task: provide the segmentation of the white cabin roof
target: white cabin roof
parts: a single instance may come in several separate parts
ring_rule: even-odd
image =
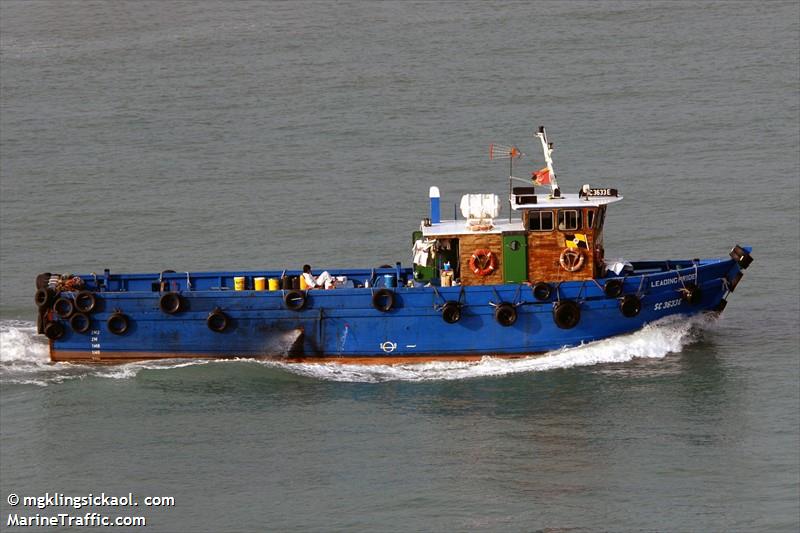
[[[505,232],[521,232],[525,231],[521,220],[513,220],[509,222],[506,216],[506,219],[494,219],[492,229],[476,231],[471,230],[467,228],[467,222],[464,220],[446,220],[427,226],[422,225],[420,229],[425,237],[432,237],[452,235],[475,234],[497,234]]]
[[[500,216],[493,219],[491,229],[472,230],[467,227],[467,221],[462,219],[458,220],[444,220],[438,223],[434,223],[429,226],[423,224],[419,227],[425,237],[435,237],[455,235],[476,234],[498,234],[508,232],[524,232],[525,230],[521,220],[517,219],[509,221],[507,217]],[[611,204],[622,200],[623,196],[587,196],[571,193],[567,193],[558,198],[554,198],[547,194],[537,194],[537,204],[517,204],[515,195],[511,196],[511,206],[513,211],[535,210],[561,208],[576,208],[595,207]]]
[[[511,206],[514,211],[530,209],[569,208],[596,207],[617,202],[623,199],[623,196],[580,196],[575,193],[566,193],[557,198],[553,198],[549,195],[545,194],[537,194],[537,204],[518,204],[514,201],[515,195],[511,197],[512,201]]]

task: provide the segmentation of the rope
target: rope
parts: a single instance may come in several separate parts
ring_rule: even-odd
[[[526,302],[522,302],[524,301],[518,299],[521,295],[521,290],[522,286],[521,284],[517,286],[517,289],[513,298],[513,303],[514,307],[516,307],[524,304]]]
[[[494,287],[492,287],[492,291],[497,300],[502,303],[502,299],[499,295]],[[489,302],[490,306],[494,307],[498,307],[500,304],[494,302],[490,300]]]
[[[680,269],[676,267],[675,271],[679,281],[680,281],[681,285],[683,290],[686,290],[686,287],[682,277],[680,273]]]
[[[443,302],[445,300],[444,299],[438,291],[435,285],[431,285],[433,289],[433,309],[437,311],[441,310],[441,306],[437,306],[436,299],[437,295]]]
[[[638,287],[636,295],[641,300],[642,288],[647,277],[646,275],[643,275],[640,280],[639,289]]]
[[[585,301],[585,299],[583,300],[582,301],[581,296],[585,287],[586,283],[586,281],[584,280],[581,285],[578,295],[576,299],[577,301],[581,302]]]

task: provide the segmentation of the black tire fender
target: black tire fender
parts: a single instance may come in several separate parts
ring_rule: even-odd
[[[106,322],[108,331],[116,335],[124,335],[130,329],[130,321],[129,317],[120,311],[116,311],[109,316]]]
[[[447,301],[442,308],[442,314],[443,320],[447,323],[452,324],[458,322],[461,318],[461,309],[462,307],[460,303],[456,301]]]
[[[208,328],[212,331],[219,333],[224,332],[228,328],[230,321],[229,317],[219,308],[215,308],[208,316],[206,321]]]
[[[171,314],[177,313],[183,310],[184,306],[184,301],[181,295],[176,292],[166,292],[159,297],[159,307],[164,313]]]
[[[64,296],[61,296],[54,302],[53,307],[54,311],[58,314],[58,316],[64,319],[67,319],[74,313],[75,309],[74,303],[72,299]]]
[[[511,303],[503,302],[495,307],[494,315],[495,319],[501,326],[508,327],[512,326],[516,322],[518,314],[516,309]]]
[[[83,313],[78,312],[74,313],[70,319],[70,325],[73,330],[77,333],[85,333],[90,330],[91,325],[91,321],[88,315]]]
[[[42,273],[36,276],[36,289],[46,288],[48,286],[50,278],[52,274],[50,273]]]
[[[63,337],[66,331],[66,330],[63,324],[59,322],[50,322],[45,325],[44,329],[44,333],[47,338],[51,340],[57,340]]]
[[[641,300],[636,295],[631,294],[624,296],[620,303],[620,309],[623,316],[630,318],[637,316],[641,310]]]
[[[383,288],[372,294],[372,306],[376,309],[383,312],[387,312],[393,308],[395,301],[395,293],[387,288]]]
[[[56,294],[54,290],[48,287],[44,287],[37,289],[34,299],[36,305],[40,308],[45,308],[50,306],[53,302],[55,298]]]
[[[90,313],[96,308],[97,302],[96,296],[92,292],[83,290],[79,292],[75,297],[74,303],[75,307],[79,312],[84,313]]]
[[[577,302],[570,300],[561,300],[553,307],[553,318],[556,325],[562,329],[570,329],[576,326],[580,320],[580,307]]]
[[[539,301],[546,301],[550,299],[552,292],[552,288],[550,284],[543,282],[537,282],[533,287],[533,294],[535,298]]]
[[[606,296],[610,298],[617,298],[621,296],[623,291],[623,284],[622,280],[618,279],[609,279],[604,285],[603,289]]]
[[[306,303],[306,295],[302,290],[294,289],[287,292],[284,296],[284,302],[287,308],[294,311],[300,311],[305,307]]]

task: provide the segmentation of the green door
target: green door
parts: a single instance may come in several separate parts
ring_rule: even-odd
[[[527,281],[528,277],[527,268],[527,239],[525,234],[503,234],[503,274],[505,283],[517,283]]]

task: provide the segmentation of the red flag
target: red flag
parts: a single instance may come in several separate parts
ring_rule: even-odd
[[[551,183],[550,178],[550,173],[549,168],[546,167],[532,173],[532,177],[536,185],[546,185]]]

